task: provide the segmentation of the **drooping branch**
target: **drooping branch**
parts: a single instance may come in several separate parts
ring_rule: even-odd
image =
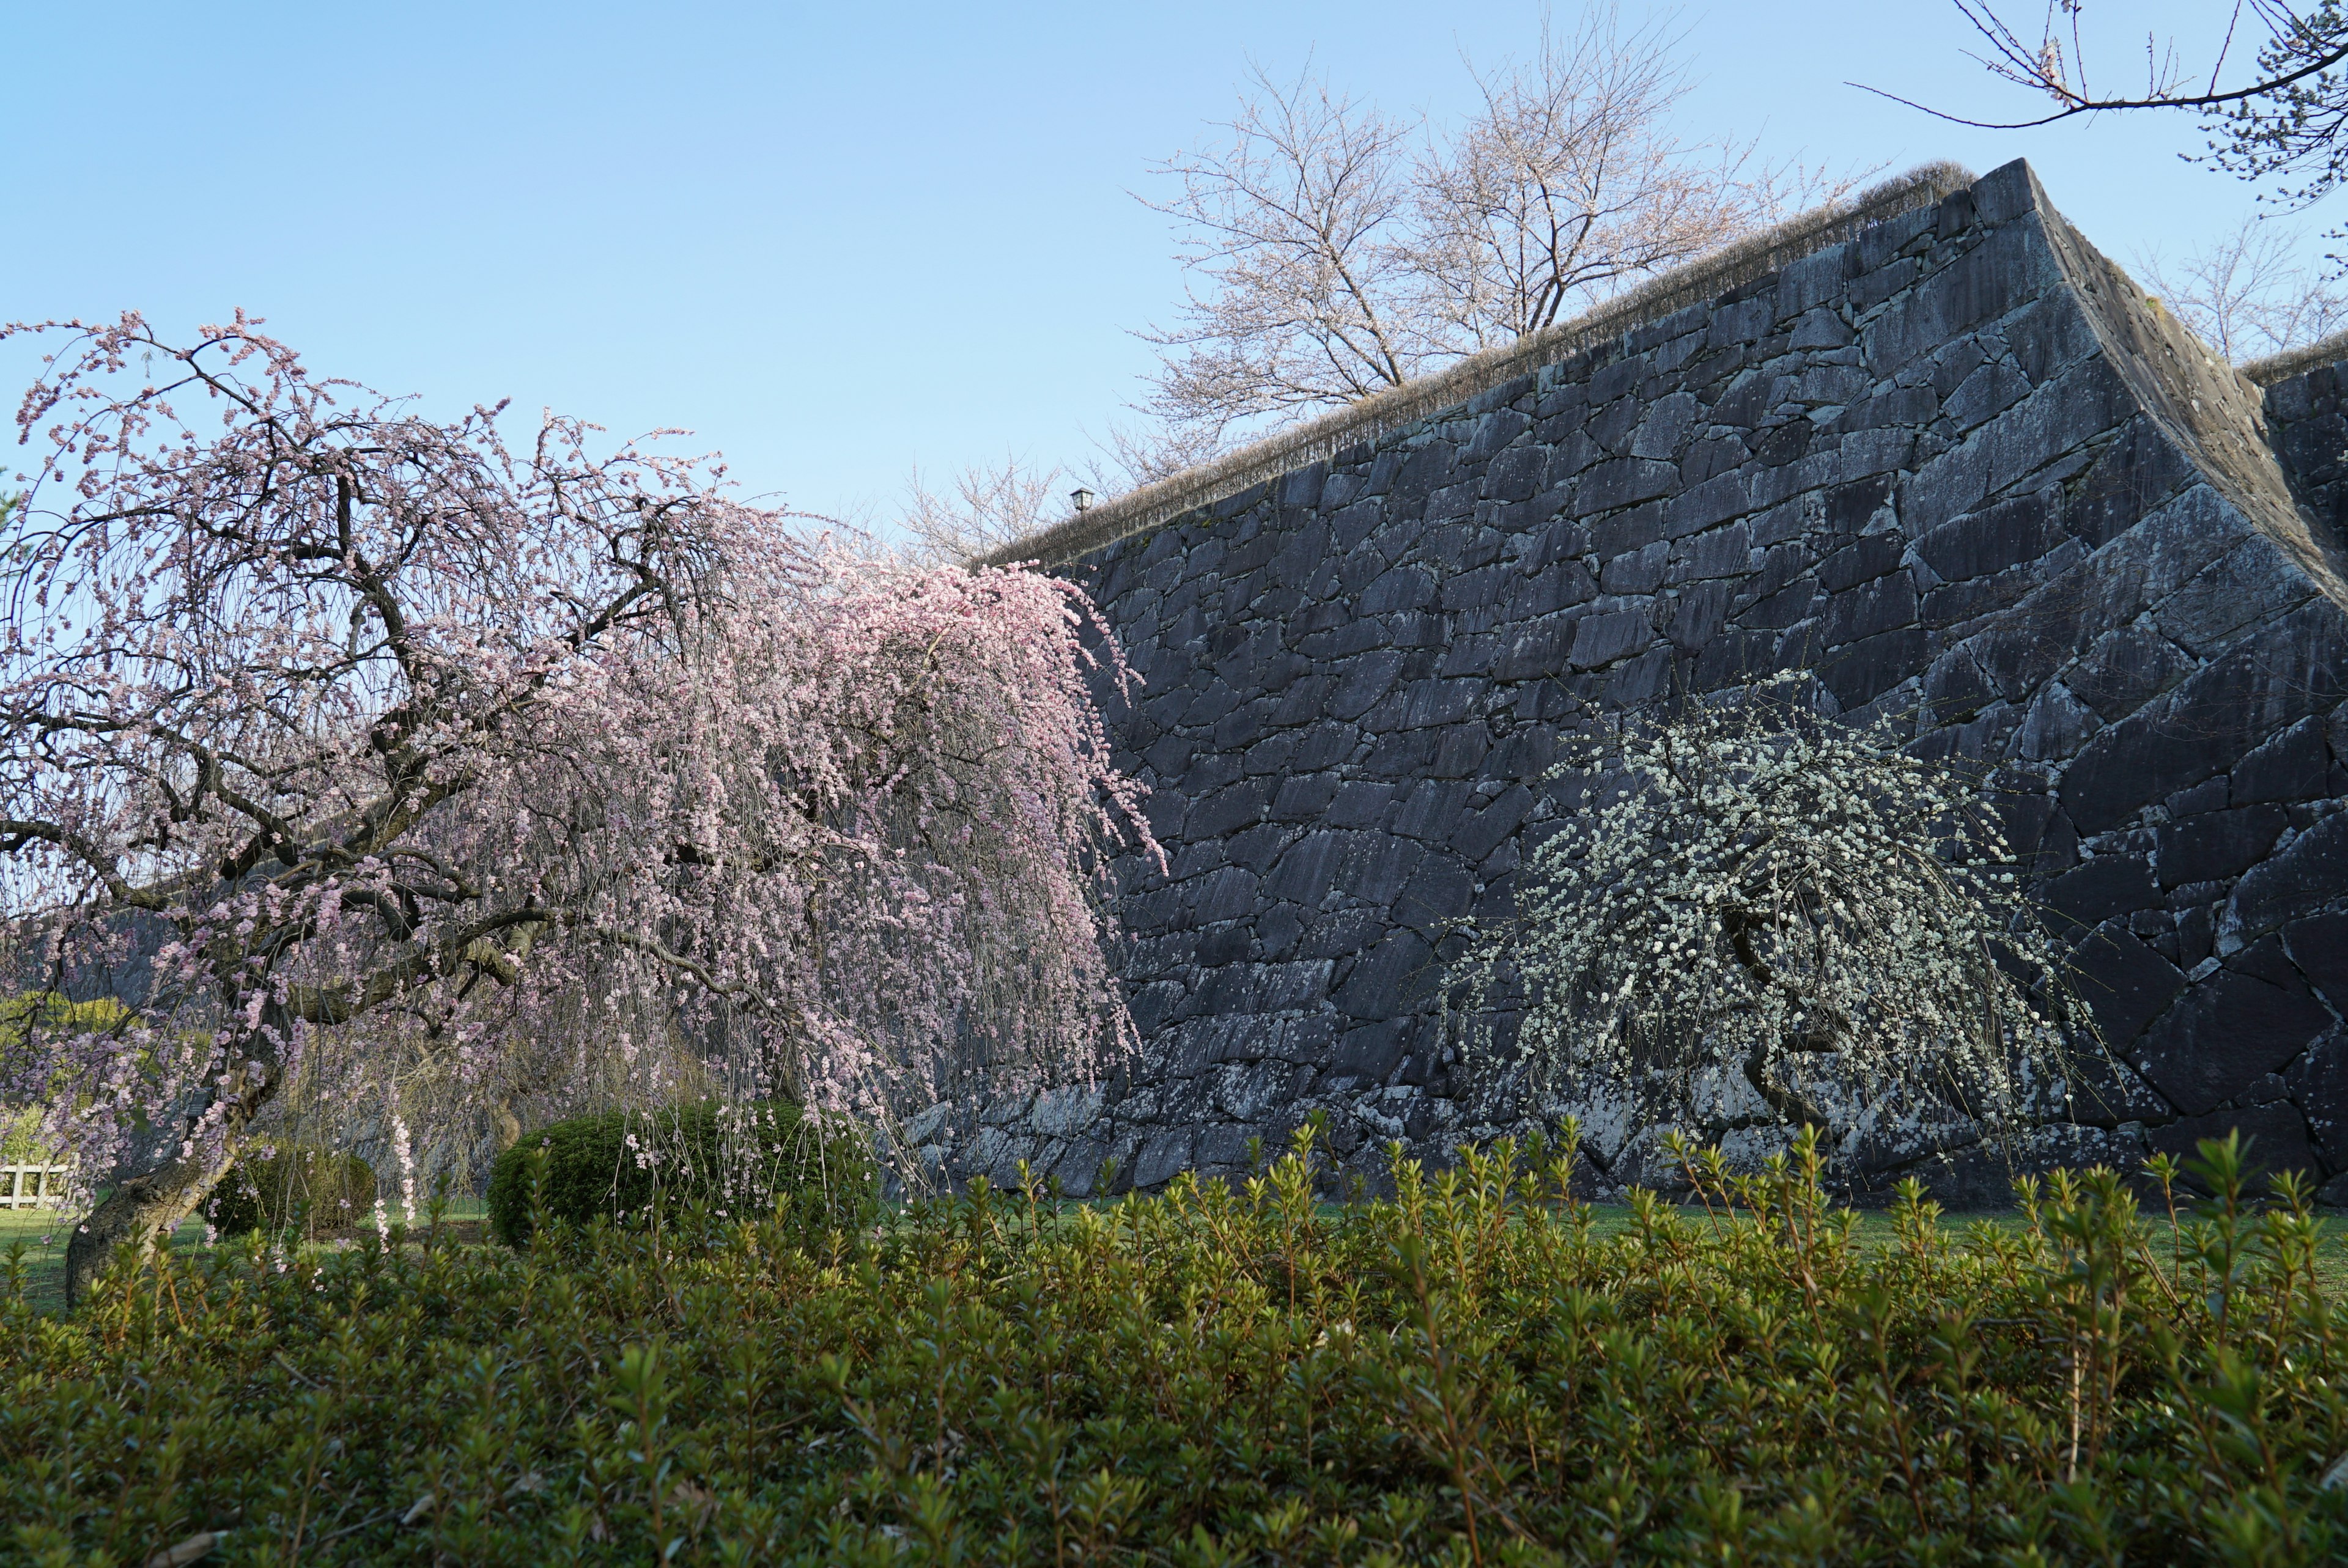
[[[556,1108],[570,1090],[550,1050],[593,1065],[584,1081],[653,1095],[689,1076],[757,1095],[783,1082],[843,1109],[882,1113],[891,1094],[937,1091],[973,1038],[1037,1079],[1087,1073],[1132,1038],[1103,952],[1098,846],[1123,835],[1148,844],[1137,787],[1112,769],[1091,682],[1126,676],[1075,589],[1029,574],[910,568],[803,535],[788,517],[736,502],[708,467],[633,446],[597,454],[578,422],[550,418],[524,451],[509,450],[491,408],[441,425],[348,383],[320,381],[244,318],[175,347],[132,317],[72,334],[19,410],[20,433],[49,441],[0,542],[21,569],[0,611],[0,858],[13,929],[66,984],[134,986],[129,1031],[30,1040],[8,1061],[0,1097],[39,1102],[95,1176],[125,1154],[142,1119],[187,1117],[186,1146],[108,1223],[128,1237],[200,1194],[283,1084],[334,1071],[382,1087],[421,1061]],[[152,383],[126,375],[141,354],[168,366]]]
[[[1463,969],[1479,1008],[1506,993],[1519,1058],[1490,1061],[1540,1092],[1627,1093],[1647,1128],[1690,1120],[1721,1130],[1738,1118],[1739,1081],[1780,1122],[1815,1124],[1842,1136],[1879,1110],[2007,1123],[2030,1112],[2024,1091],[2065,1076],[2071,1040],[2092,1037],[2092,1022],[2068,992],[2066,958],[2019,891],[1989,782],[1952,764],[1910,756],[1886,726],[1848,730],[1786,702],[1794,677],[1596,732],[1567,761],[1575,774],[1604,781],[1608,796],[1577,813],[1527,861],[1517,917],[1478,928]]]

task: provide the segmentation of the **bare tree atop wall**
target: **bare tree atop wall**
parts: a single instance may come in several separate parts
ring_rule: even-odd
[[[1148,409],[1172,423],[1211,425],[1350,400],[1412,378],[1441,355],[1443,343],[1412,298],[1418,286],[1411,242],[1410,127],[1305,76],[1282,87],[1260,67],[1251,74],[1222,148],[1178,153],[1153,170],[1180,181],[1178,198],[1147,203],[1178,220],[1180,261],[1196,280],[1177,325],[1142,334],[1166,350]]]
[[[1060,466],[1038,466],[1007,452],[1001,464],[972,464],[958,471],[945,487],[935,487],[917,466],[909,479],[901,523],[919,558],[946,564],[970,560],[1036,530],[1056,516],[1056,492],[1068,472]]]
[[[1259,69],[1248,79],[1220,146],[1178,154],[1157,168],[1180,183],[1178,195],[1148,204],[1175,219],[1192,287],[1177,322],[1142,333],[1162,352],[1143,411],[1196,449],[1225,441],[1238,428],[1287,423],[1407,381],[1475,351],[1534,331],[1776,218],[1792,202],[1836,194],[1845,186],[1794,166],[1762,166],[1748,143],[1683,138],[1673,120],[1688,86],[1673,36],[1655,24],[1628,28],[1610,7],[1560,34],[1545,26],[1533,54],[1475,74],[1477,107],[1447,131],[1395,118],[1306,73],[1284,84]]]
[[[1780,215],[1786,203],[1819,187],[1797,167],[1757,167],[1752,144],[1718,140],[1684,143],[1673,129],[1673,115],[1691,85],[1673,54],[1673,38],[1653,24],[1625,33],[1612,12],[1601,10],[1562,36],[1544,24],[1537,55],[1475,76],[1481,106],[1447,143],[1430,142],[1415,172],[1416,259],[1442,340],[1452,352],[1491,346],[1543,328],[1623,285],[1683,262]]]
[[[1155,481],[1215,456],[1213,443],[1194,430],[1115,425],[1101,441],[1101,453],[1080,466],[1041,465],[1008,451],[1001,462],[965,465],[942,487],[933,484],[917,466],[909,478],[899,525],[910,538],[913,559],[927,564],[968,563],[1040,529],[1066,513],[1070,492],[1080,486],[1101,494]]]
[[[1683,137],[1675,118],[1690,85],[1667,25],[1626,26],[1609,6],[1559,32],[1544,22],[1531,53],[1471,72],[1472,109],[1447,127],[1389,114],[1305,70],[1287,80],[1254,67],[1219,139],[1154,166],[1177,190],[1146,204],[1175,220],[1178,258],[1189,274],[1184,302],[1171,323],[1139,333],[1160,351],[1137,424],[1111,426],[1096,458],[1077,468],[1007,459],[965,468],[943,487],[913,475],[901,515],[918,555],[968,560],[1057,518],[1076,479],[1105,494],[1153,481],[1219,456],[1238,437],[1296,421],[1407,382],[1480,350],[1540,329],[1855,183],[1792,163],[1764,163],[1749,142]]]
[[[2230,361],[2240,363],[2307,346],[2348,326],[2348,288],[2298,261],[2300,235],[2294,231],[2254,218],[2176,262],[2156,253],[2138,257],[2138,268],[2153,292],[2174,314]]]

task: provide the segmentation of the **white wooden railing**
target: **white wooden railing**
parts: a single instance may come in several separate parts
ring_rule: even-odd
[[[19,1164],[0,1164],[0,1210],[60,1206],[63,1203],[71,1167],[64,1164],[23,1163]]]

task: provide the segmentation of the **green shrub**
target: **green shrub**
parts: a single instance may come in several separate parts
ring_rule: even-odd
[[[674,1214],[688,1204],[704,1204],[722,1214],[761,1214],[786,1194],[804,1218],[819,1225],[853,1224],[871,1200],[875,1173],[867,1146],[850,1131],[826,1128],[791,1104],[771,1102],[737,1109],[700,1102],[647,1112],[620,1112],[567,1120],[527,1135],[497,1159],[487,1194],[492,1232],[511,1245],[521,1245],[530,1234],[536,1153],[544,1155],[542,1202],[549,1217],[583,1226],[601,1214],[623,1222]]]
[[[2348,1549],[2348,1491],[2322,1479],[2348,1445],[2348,1337],[2338,1319],[2340,1246],[2295,1191],[2260,1213],[2243,1195],[2239,1147],[2209,1144],[2210,1203],[2146,1219],[2119,1174],[2095,1171],[2038,1184],[2015,1222],[1948,1226],[1912,1185],[1881,1220],[1834,1209],[1805,1158],[1738,1180],[1692,1158],[1702,1200],[1682,1208],[1647,1194],[1613,1217],[1570,1200],[1570,1162],[1498,1147],[1437,1176],[1398,1164],[1394,1199],[1339,1207],[1318,1201],[1310,1157],[1287,1156],[1244,1187],[1179,1179],[1164,1195],[1064,1210],[1038,1195],[979,1191],[816,1242],[764,1215],[713,1231],[553,1227],[520,1250],[434,1241],[273,1257],[254,1246],[113,1266],[72,1320],[45,1323],[0,1287],[0,1562],[135,1563],[203,1530],[227,1528],[223,1562],[318,1564],[766,1563],[836,1568],[1473,1564],[2318,1564]]]
[[[377,1198],[377,1182],[372,1168],[357,1155],[316,1146],[281,1142],[260,1145],[239,1160],[202,1205],[203,1217],[222,1235],[237,1235],[257,1231],[281,1232],[297,1228],[306,1239],[349,1229],[367,1216]]]
[[[41,1112],[34,1107],[13,1111],[0,1105],[0,1164],[39,1163],[55,1157],[39,1138],[43,1119]]]

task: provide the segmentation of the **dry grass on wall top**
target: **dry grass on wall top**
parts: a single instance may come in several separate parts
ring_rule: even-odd
[[[2240,374],[2255,385],[2263,388],[2348,358],[2348,331],[2340,332],[2305,346],[2243,363],[2237,367]]]

